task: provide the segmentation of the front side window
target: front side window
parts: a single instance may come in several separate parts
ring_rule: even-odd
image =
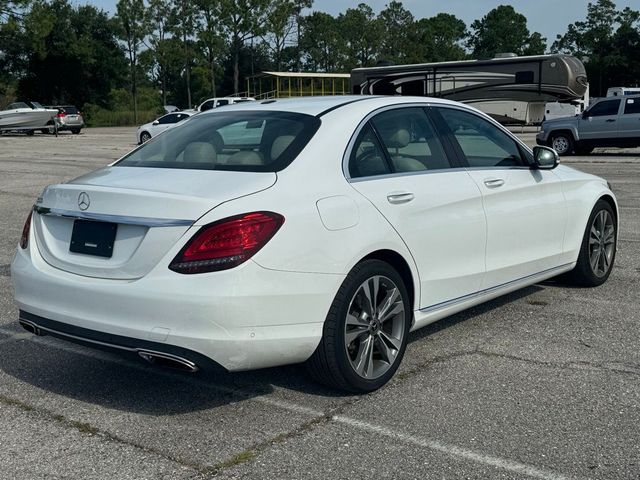
[[[170,114],[162,117],[158,120],[159,125],[160,124],[167,124],[176,123],[178,120],[178,115],[174,114]]]
[[[212,100],[210,100],[203,103],[200,108],[200,111],[204,112],[213,108],[214,101]]]
[[[280,171],[291,163],[307,144],[320,126],[320,120],[314,116],[296,113],[282,112],[229,111],[212,114],[200,114],[152,139],[119,161],[114,165],[125,167],[141,167],[262,172],[273,172]]]
[[[526,166],[516,141],[496,126],[477,115],[459,110],[448,108],[437,108],[446,124],[451,131],[470,167],[497,167]]]
[[[634,99],[627,99],[625,103],[625,107],[624,114],[640,114],[640,98],[636,98]]]
[[[590,116],[594,117],[599,116],[606,116],[617,115],[620,103],[620,98],[615,100],[611,100],[603,101],[596,103],[592,108],[588,110]]]

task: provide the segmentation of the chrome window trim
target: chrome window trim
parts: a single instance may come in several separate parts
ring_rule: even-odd
[[[465,172],[467,169],[463,167],[453,167],[455,168],[443,169],[434,169],[421,171],[401,172],[387,174],[353,178],[347,179],[351,183],[356,183],[366,181],[381,179],[385,179],[402,177],[409,176],[415,176],[433,174],[439,174],[451,172]]]
[[[155,227],[186,226],[190,226],[194,224],[196,220],[156,218],[115,215],[76,211],[45,207],[34,205],[33,211],[41,215],[47,216],[51,216],[98,221],[130,225],[145,226],[150,228]]]
[[[355,183],[383,179],[449,172],[470,171],[488,170],[492,171],[497,170],[513,169],[522,170],[531,170],[530,166],[507,166],[465,167],[457,167],[427,170],[414,172],[404,172],[353,178],[350,175],[348,166],[352,150],[361,131],[373,116],[386,111],[402,108],[418,107],[421,108],[449,108],[458,110],[469,113],[487,121],[495,126],[507,135],[519,145],[533,155],[532,149],[509,130],[489,116],[473,109],[463,106],[446,104],[437,102],[413,102],[403,104],[389,105],[379,108],[367,114],[354,131],[346,147],[342,163],[343,174],[348,183]]]

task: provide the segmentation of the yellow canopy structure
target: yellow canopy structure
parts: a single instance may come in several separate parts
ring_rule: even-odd
[[[278,72],[264,71],[246,79],[247,95],[258,99],[283,98],[301,96],[328,95],[344,95],[350,93],[349,86],[350,74],[340,73],[296,72]]]

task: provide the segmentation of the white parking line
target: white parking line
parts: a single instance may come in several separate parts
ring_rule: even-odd
[[[113,362],[131,368],[160,375],[195,385],[200,387],[204,386],[220,393],[238,396],[249,401],[256,402],[278,408],[289,412],[307,415],[313,418],[320,418],[326,414],[321,411],[291,402],[276,399],[262,395],[257,396],[253,393],[239,388],[225,387],[177,373],[159,369],[152,370],[148,366],[134,362],[124,358],[118,358],[101,351],[86,348],[80,345],[54,340],[44,337],[35,336],[29,333],[20,333],[0,327],[0,333],[12,335],[8,339],[3,339],[0,343],[25,338],[42,345],[63,351],[81,355],[103,361]],[[568,480],[569,477],[544,469],[507,459],[490,455],[434,440],[415,436],[396,431],[386,427],[354,419],[347,416],[337,415],[330,418],[333,421],[360,430],[384,436],[410,444],[442,453],[456,458],[468,460],[481,464],[543,480]]]
[[[467,460],[535,478],[546,480],[568,480],[568,477],[554,472],[518,462],[478,452],[453,445],[448,444],[435,440],[418,437],[398,432],[388,428],[343,416],[334,416],[333,420],[340,423],[362,430],[384,436],[420,447],[436,451],[453,457],[462,458]]]

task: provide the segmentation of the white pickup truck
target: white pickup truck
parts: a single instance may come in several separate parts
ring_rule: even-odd
[[[542,123],[541,129],[536,138],[538,144],[552,147],[560,155],[569,155],[573,153],[581,155],[588,154],[596,147],[640,147],[640,95],[619,97],[610,97],[602,99],[594,103],[580,115],[546,121]]]

